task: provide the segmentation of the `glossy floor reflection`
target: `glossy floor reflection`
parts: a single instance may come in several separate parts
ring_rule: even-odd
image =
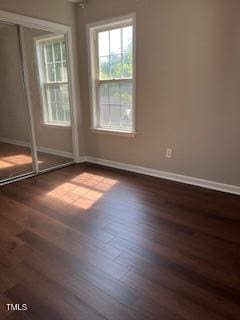
[[[28,312],[10,314],[0,307],[0,319],[19,320],[161,320],[238,320],[240,312],[239,287],[240,201],[238,196],[217,192],[141,175],[136,175],[82,164],[71,166],[0,188],[0,303],[26,303],[30,306]]]
[[[31,150],[27,147],[11,144],[3,142],[0,142],[0,180],[2,180],[29,173],[33,171]],[[70,162],[71,159],[59,156],[49,154],[41,152],[38,152],[38,162],[41,170],[45,169]]]

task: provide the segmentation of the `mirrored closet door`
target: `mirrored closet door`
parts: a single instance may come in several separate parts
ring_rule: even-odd
[[[31,98],[31,103],[34,126],[39,172],[67,164],[73,162],[72,128],[71,123],[71,114],[70,91],[66,43],[64,34],[58,34],[36,29],[28,28],[22,28],[22,34],[25,51],[28,72],[29,74],[29,82]]]
[[[77,130],[76,115],[73,116],[73,103],[74,97],[71,85],[73,77],[71,77],[68,38],[70,31],[69,27],[51,23],[40,20],[34,19],[29,21],[27,17],[7,13],[7,18],[1,23],[1,11],[0,18],[0,98],[0,185],[72,164],[77,157]],[[20,20],[24,21],[23,25],[16,25],[5,20]]]
[[[32,159],[31,138],[25,88],[23,73],[22,62],[21,48],[19,36],[19,27],[15,25],[0,23],[0,102],[0,181],[8,181],[15,177],[17,177],[34,172]]]

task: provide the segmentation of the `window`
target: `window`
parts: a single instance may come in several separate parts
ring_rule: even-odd
[[[71,124],[69,93],[69,88],[67,66],[67,62],[66,45],[64,36],[59,36],[37,40],[37,47],[38,65],[40,78],[43,107],[43,120],[45,124],[67,126],[71,126]]]
[[[135,85],[134,72],[134,49],[135,45],[134,40],[134,15],[125,19],[122,19],[112,22],[89,26],[91,69],[91,79],[92,109],[93,121],[92,125],[94,129],[132,133],[135,131],[134,116],[134,89]]]

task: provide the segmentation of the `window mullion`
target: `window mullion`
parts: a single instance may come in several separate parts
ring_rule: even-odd
[[[111,61],[111,37],[110,30],[108,30],[108,47],[109,57],[108,61],[109,65],[109,78],[112,78]],[[110,97],[110,91],[109,86],[110,88],[110,82],[107,83],[108,101],[108,124],[110,127],[111,123],[111,114]]]
[[[62,45],[62,41],[60,41],[60,48],[61,64],[61,72],[62,80],[64,79],[63,70],[63,52]],[[67,118],[66,115],[65,105],[64,104],[62,100],[62,105],[64,117],[64,122],[65,122]]]
[[[63,62],[63,54],[62,43],[60,40],[60,49],[61,63],[61,74],[62,82],[64,80],[64,76],[63,71],[64,67]]]
[[[100,118],[100,82],[99,84],[100,78],[100,65],[98,57],[99,55],[98,43],[99,41],[99,34],[100,33],[96,32],[94,34],[94,41],[95,59],[95,71],[96,75],[95,84],[96,105],[96,111],[97,121],[97,125],[99,126],[101,121]]]
[[[47,94],[47,90],[46,85],[49,80],[48,67],[48,66],[46,62],[47,60],[46,45],[41,45],[41,52],[44,57],[43,61],[44,60],[45,61],[44,66],[45,73],[43,70],[44,83],[46,84],[43,86],[44,94],[43,92],[44,106],[44,110],[43,108],[44,115],[43,119],[48,122],[50,119],[50,112],[48,102]]]
[[[44,46],[41,46],[41,50],[43,50],[44,60],[45,61],[44,65],[45,73],[44,72],[45,76],[45,82],[49,82],[48,66],[47,61],[46,45],[42,45]]]
[[[108,124],[111,125],[111,118],[110,113],[111,115],[110,99],[110,90],[109,89],[110,83],[107,84],[108,88]],[[110,39],[110,36],[109,37]]]
[[[123,30],[121,27],[121,76],[123,79]]]
[[[133,80],[133,78],[120,78],[118,79],[101,80],[96,80],[96,83],[107,83],[122,82],[132,82]]]
[[[99,80],[100,80],[100,62],[98,58],[99,56],[99,48],[98,44],[99,40],[99,33],[95,33],[94,39],[95,49],[95,54],[97,58],[95,62],[96,64],[96,79]]]
[[[56,116],[58,122],[59,120],[59,116],[57,104],[57,97],[56,90],[56,86],[53,86],[54,98],[55,98],[54,105],[56,109]]]
[[[54,75],[54,81],[56,84],[56,67],[55,54],[54,45],[52,42],[52,53],[53,61]]]
[[[53,121],[52,106],[52,101],[50,101],[50,106],[49,103],[47,104],[48,108],[48,121],[51,121],[49,122]],[[49,87],[47,83],[45,87],[45,93],[47,98],[48,87],[49,89],[50,87],[50,85]],[[50,91],[50,95],[51,97],[51,93]]]
[[[119,89],[119,94],[120,108],[120,127],[122,127],[122,102],[121,87],[121,82],[118,83]]]
[[[111,67],[111,46],[110,35],[110,31],[108,31],[108,38],[109,42],[108,40],[109,44],[108,42],[109,46],[109,77],[112,78]]]

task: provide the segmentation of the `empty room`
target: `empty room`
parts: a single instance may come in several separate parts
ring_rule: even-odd
[[[0,320],[240,320],[240,0],[0,0]]]

